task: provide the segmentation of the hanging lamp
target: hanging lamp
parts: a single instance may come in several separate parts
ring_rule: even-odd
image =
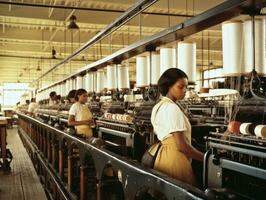
[[[79,29],[79,27],[76,23],[77,18],[76,17],[75,15],[72,15],[69,20],[69,25],[66,27],[69,29]]]

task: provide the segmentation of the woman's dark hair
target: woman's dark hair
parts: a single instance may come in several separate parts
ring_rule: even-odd
[[[72,90],[68,93],[67,98],[69,101],[70,99],[71,98],[75,98],[75,95],[77,90]]]
[[[186,73],[181,70],[177,68],[169,68],[162,74],[158,81],[158,85],[159,91],[163,96],[166,96],[168,92],[170,87],[174,85],[178,80],[184,78],[188,78],[186,74]]]
[[[78,101],[78,96],[82,95],[83,94],[88,92],[86,90],[81,88],[82,89],[78,89],[75,94],[75,100]]]
[[[51,98],[55,96],[56,96],[56,92],[55,91],[52,91],[52,93],[51,91],[49,95],[50,97]]]

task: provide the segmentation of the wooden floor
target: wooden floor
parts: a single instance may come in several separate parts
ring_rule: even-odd
[[[47,200],[46,196],[38,177],[35,171],[32,163],[21,141],[17,132],[17,127],[12,129],[8,129],[8,134],[7,138],[8,146],[7,146],[11,151],[13,155],[13,159],[11,167],[12,170],[10,174],[6,175],[0,172],[0,200]]]

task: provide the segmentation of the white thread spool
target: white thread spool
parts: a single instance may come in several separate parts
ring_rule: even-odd
[[[251,134],[250,130],[252,123],[242,123],[240,126],[240,133],[242,133],[244,135],[252,135],[252,132]]]
[[[90,79],[89,81],[90,77],[89,73],[85,73],[87,74],[84,76],[84,89],[88,92],[89,92],[90,86]]]
[[[60,85],[60,92],[63,97],[64,95],[66,91],[65,92],[66,88],[66,81],[63,81]]]
[[[160,51],[160,74],[161,76],[164,72],[165,71],[170,68],[176,68],[177,64],[176,52],[175,48],[161,48]]]
[[[56,91],[57,95],[61,95],[60,84],[57,84],[56,87]]]
[[[185,72],[188,76],[188,80],[194,82],[196,81],[196,43],[192,42],[179,42],[178,45],[178,60],[177,58],[178,64],[178,68]]]
[[[130,88],[129,81],[129,70],[128,66],[117,65],[117,68],[118,72],[117,70],[118,74],[117,72],[118,78],[118,88],[121,89],[128,89]]]
[[[116,115],[118,114],[112,114],[112,120],[116,120]]]
[[[150,81],[149,80],[149,69],[147,63],[147,57],[143,56],[139,56],[137,57],[136,58],[136,87],[143,87],[148,86]]]
[[[104,76],[103,74],[104,78],[104,89],[107,89],[108,87],[107,74],[104,70]]]
[[[256,136],[259,137],[266,138],[266,125],[258,125],[255,127],[255,131],[254,131]]]
[[[87,92],[90,93],[94,91],[94,77],[93,73],[89,72],[91,73],[88,73],[88,88]]]
[[[70,78],[69,83],[69,90],[71,90],[75,89],[73,80],[75,79]]]
[[[70,80],[69,79],[65,81],[67,82],[64,84],[66,84],[65,89],[66,89],[66,93],[68,93],[70,90]]]
[[[223,63],[223,72],[225,76],[236,75],[240,75],[243,71],[243,66],[242,68],[243,62],[243,22],[240,20],[231,20],[233,21],[228,21],[223,23],[222,26],[222,33]]]
[[[92,72],[92,85],[93,83],[92,87],[92,91],[95,92],[96,92],[97,88],[97,76],[96,72]]]
[[[48,99],[49,97],[47,94],[47,90],[43,90],[42,93],[42,99],[40,100]]]
[[[43,100],[43,92],[40,91],[38,94],[39,94],[38,100],[39,98],[38,102],[39,101]]]
[[[262,19],[255,19],[254,24],[255,22],[255,68],[258,73],[264,73],[264,67],[264,63],[265,57],[264,59],[265,43],[264,24],[264,20]],[[245,73],[249,73],[252,71],[253,67],[253,46],[252,25],[252,20],[248,20],[244,21],[244,71]]]
[[[77,76],[76,79],[76,89],[78,89],[83,88],[83,77],[81,76]]]
[[[63,87],[62,89],[64,82],[61,82],[59,85],[59,93],[58,94],[62,96],[64,96],[63,91]]]
[[[150,64],[150,58],[148,55],[147,60],[148,70],[148,76],[150,73],[151,70],[151,84],[153,85],[157,85],[158,81],[158,80],[160,77],[160,54],[156,53],[157,52],[152,52],[151,59],[151,67]]]
[[[117,78],[116,75],[116,67],[114,66],[109,66],[111,65],[107,66],[107,88],[110,90],[115,89],[117,88],[116,79]]]
[[[72,89],[76,89],[77,90],[79,88],[76,88],[76,79],[74,78],[70,79],[72,80]]]
[[[96,92],[99,93],[104,89],[104,80],[105,76],[104,78],[104,72],[102,70],[98,70],[97,73],[97,82],[96,86],[97,84],[96,89],[97,87]]]

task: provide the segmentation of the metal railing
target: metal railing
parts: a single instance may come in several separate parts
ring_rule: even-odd
[[[168,177],[152,169],[147,169],[137,162],[120,156],[105,149],[100,145],[93,145],[86,141],[52,127],[22,113],[18,113],[19,119],[19,132],[24,141],[25,146],[29,149],[32,154],[38,156],[31,156],[35,165],[41,165],[41,177],[44,174],[51,177],[52,189],[45,184],[45,188],[50,191],[54,198],[64,196],[72,199],[101,199],[101,195],[106,191],[100,186],[106,182],[103,179],[105,166],[111,165],[114,170],[119,173],[113,179],[121,184],[125,199],[134,199],[143,189],[147,188],[158,191],[168,199],[206,199],[204,192],[194,187]],[[67,190],[61,188],[64,186]],[[88,197],[92,195],[92,198]]]

